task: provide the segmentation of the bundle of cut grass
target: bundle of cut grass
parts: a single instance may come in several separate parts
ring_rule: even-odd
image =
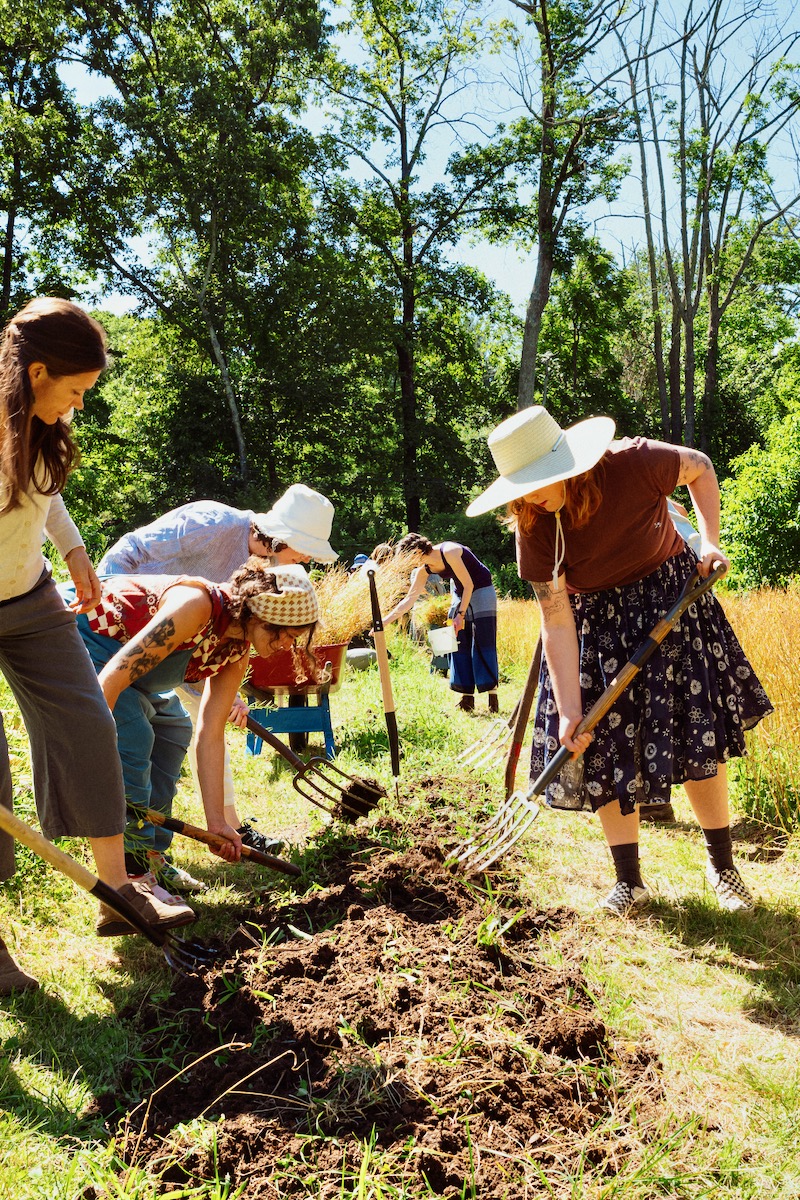
[[[426,629],[445,626],[447,622],[452,599],[450,592],[426,597],[418,602],[414,609],[414,622],[421,628]]]
[[[331,644],[349,643],[353,638],[367,632],[373,625],[368,574],[359,571],[351,573],[339,565],[327,570],[314,583],[319,601],[321,616],[316,640]],[[379,601],[382,614],[388,613],[408,590],[410,565],[398,557],[388,559],[376,569],[375,578]]]

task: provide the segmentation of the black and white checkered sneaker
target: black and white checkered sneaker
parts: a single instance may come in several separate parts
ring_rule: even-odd
[[[250,821],[245,821],[237,830],[241,837],[243,845],[262,853],[274,856],[278,855],[282,849],[284,844],[282,840],[265,834],[254,828]]]
[[[600,907],[619,917],[628,916],[636,908],[646,903],[649,898],[649,892],[645,886],[630,885],[622,881],[618,881],[609,895],[600,902]]]
[[[727,911],[739,911],[750,910],[755,907],[755,901],[736,868],[725,868],[719,871],[709,862],[707,869],[707,878],[716,895],[720,907]]]

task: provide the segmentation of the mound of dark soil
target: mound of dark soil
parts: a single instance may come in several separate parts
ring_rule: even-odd
[[[599,1015],[574,952],[557,952],[550,934],[576,922],[569,910],[534,911],[509,894],[501,901],[448,871],[431,823],[397,828],[384,821],[368,831],[350,829],[330,861],[329,885],[286,907],[254,910],[233,940],[228,961],[204,978],[177,982],[169,1003],[145,1014],[146,1029],[170,1028],[184,1049],[159,1075],[151,1094],[117,1126],[130,1160],[164,1174],[164,1182],[187,1185],[213,1177],[212,1150],[197,1118],[216,1123],[216,1170],[252,1200],[349,1194],[368,1154],[391,1194],[513,1200],[538,1194],[555,1196],[578,1159],[609,1176],[646,1138],[661,1096],[657,1063],[644,1047],[615,1044]],[[152,1058],[159,1035],[143,1051]]]

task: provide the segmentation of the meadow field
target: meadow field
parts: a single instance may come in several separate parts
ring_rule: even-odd
[[[221,948],[220,965],[202,980],[175,977],[156,948],[138,939],[97,940],[94,902],[22,847],[15,880],[0,889],[0,930],[43,988],[0,1007],[0,1176],[3,1195],[28,1200],[235,1200],[461,1197],[651,1200],[655,1197],[794,1198],[800,1194],[800,929],[797,664],[800,653],[800,595],[792,590],[720,597],[776,709],[749,737],[750,757],[733,771],[734,842],[741,869],[759,903],[752,914],[721,914],[705,881],[702,839],[682,791],[675,794],[676,823],[643,827],[641,859],[654,900],[635,920],[619,922],[596,908],[610,877],[609,857],[595,819],[542,810],[523,840],[487,874],[473,879],[442,864],[448,849],[488,822],[502,795],[502,763],[479,771],[459,765],[458,754],[492,727],[480,701],[475,717],[456,711],[444,677],[429,672],[429,653],[396,629],[388,634],[403,759],[397,787],[391,777],[377,670],[348,671],[330,706],[342,770],[380,779],[388,793],[377,812],[355,823],[331,822],[292,787],[293,771],[270,753],[247,756],[243,733],[230,732],[241,814],[283,837],[300,877],[223,864],[191,840],[175,838],[174,855],[210,885],[198,900],[195,935]],[[503,600],[500,611],[501,713],[508,717],[521,688],[538,633],[535,604]],[[12,751],[17,814],[35,823],[24,732],[5,688],[1,701]],[[201,808],[185,774],[176,804],[176,814],[201,824]],[[65,840],[63,847],[82,858],[82,844]]]

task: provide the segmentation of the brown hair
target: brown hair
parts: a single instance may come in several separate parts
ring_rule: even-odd
[[[430,554],[433,550],[433,545],[430,540],[419,534],[411,532],[405,535],[396,545],[394,551],[395,556],[407,555],[413,553],[419,553],[425,555]]]
[[[268,555],[272,556],[277,554],[283,550],[289,548],[288,543],[272,537],[266,534],[251,520],[250,525],[251,535],[257,543],[264,547]]]
[[[373,561],[379,565],[387,561],[393,557],[394,553],[394,546],[389,542],[382,542],[375,546],[369,556]]]
[[[38,464],[41,469],[34,485],[42,495],[53,495],[62,490],[70,470],[78,458],[68,424],[60,419],[50,426],[32,414],[34,395],[27,369],[34,363],[43,363],[52,379],[103,370],[108,364],[105,333],[101,325],[75,304],[59,298],[44,297],[33,300],[10,320],[3,333],[0,345],[0,472],[6,491],[0,513],[18,508]]]
[[[597,510],[602,498],[602,490],[605,476],[604,459],[603,459],[588,471],[564,481],[565,491],[565,500],[563,510],[568,518],[569,527],[575,529],[584,527]],[[508,503],[503,523],[513,532],[526,537],[530,534],[542,510],[521,497]]]

